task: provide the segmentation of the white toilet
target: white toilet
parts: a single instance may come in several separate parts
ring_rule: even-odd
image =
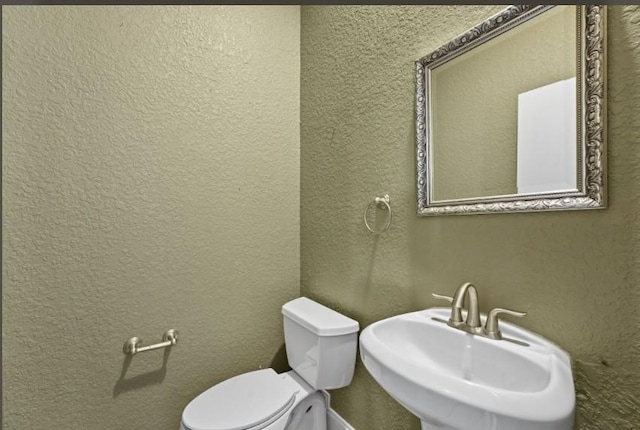
[[[285,304],[282,308],[286,349],[289,364],[293,370],[278,375],[272,368],[253,371],[235,376],[220,383],[203,392],[189,403],[183,412],[180,430],[326,430],[327,406],[325,396],[320,390],[344,387],[350,384],[354,371],[357,343],[358,322],[307,298],[301,297]]]

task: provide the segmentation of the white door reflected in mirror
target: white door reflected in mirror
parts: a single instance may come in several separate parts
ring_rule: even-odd
[[[575,77],[537,88],[518,95],[517,165],[517,194],[558,192],[559,191],[577,191],[577,182],[576,161],[577,157],[576,130],[576,81]]]

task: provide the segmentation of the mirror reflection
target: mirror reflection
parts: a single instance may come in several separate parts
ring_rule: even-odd
[[[581,181],[581,158],[580,140],[577,135],[579,82],[576,78],[578,60],[576,52],[578,23],[576,6],[557,6],[430,70],[429,97],[431,188],[433,202],[501,196],[515,196],[536,193],[577,192]]]

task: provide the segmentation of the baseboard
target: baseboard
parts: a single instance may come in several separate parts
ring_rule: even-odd
[[[336,412],[329,407],[327,415],[327,430],[356,430],[346,421]]]
[[[329,393],[323,390],[321,391],[325,395],[327,406],[327,430],[356,430],[334,410],[331,408],[330,397]]]

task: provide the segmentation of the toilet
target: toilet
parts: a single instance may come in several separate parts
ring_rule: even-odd
[[[188,404],[183,412],[180,430],[327,430],[327,395],[321,390],[341,388],[350,384],[353,376],[356,358],[358,322],[305,297],[300,297],[283,305],[284,333],[287,357],[292,370],[278,375],[272,368],[256,370],[232,377],[210,388],[199,395]]]

